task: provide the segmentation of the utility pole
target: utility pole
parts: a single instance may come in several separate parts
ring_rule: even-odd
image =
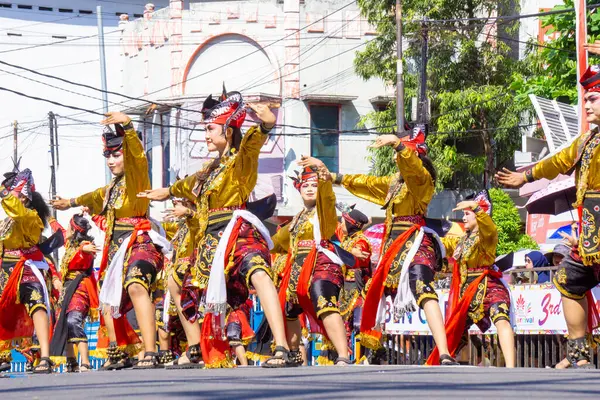
[[[58,165],[58,137],[57,124],[56,117],[51,110],[48,115],[49,120],[50,136],[50,164],[51,174],[51,191],[50,198],[52,199],[56,198],[57,193],[56,178],[56,169]],[[54,263],[58,262],[58,248],[53,251]],[[52,214],[55,219],[57,217],[57,213],[56,209],[52,208]]]
[[[13,123],[13,162],[17,164],[18,158],[18,122],[15,120]]]
[[[401,0],[396,0],[395,15],[396,19],[397,31],[397,72],[396,81],[397,85],[396,92],[396,101],[397,129],[398,129],[397,134],[401,136],[404,131],[404,122],[405,118],[404,113],[404,91],[403,70],[403,66],[402,62],[403,58],[402,43],[402,7]]]
[[[58,132],[58,128],[56,116],[53,116],[54,125],[55,145],[56,163],[56,165],[57,169],[60,165],[59,158],[59,149]]]
[[[55,153],[55,135],[54,114],[50,111],[48,114],[49,125],[50,131],[50,167],[51,175],[50,198],[53,199],[56,197],[56,176]],[[53,207],[52,212],[53,215],[56,219],[56,211]]]
[[[428,46],[428,37],[427,16],[423,19],[421,32],[422,36],[421,59],[421,73],[419,108],[419,123],[425,126],[425,133],[427,133],[428,117],[427,81]]]
[[[106,66],[105,50],[104,39],[104,33],[102,13],[102,9],[101,5],[96,7],[97,18],[98,40],[99,51],[100,72],[102,94],[103,108],[103,112],[105,115],[108,111],[108,98],[107,89]],[[105,178],[107,183],[111,181],[112,176],[108,167],[105,167]]]

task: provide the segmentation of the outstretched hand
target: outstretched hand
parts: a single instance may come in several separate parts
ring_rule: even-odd
[[[84,241],[86,242],[83,242],[82,248],[81,248],[83,252],[96,255],[95,254],[99,251],[98,250],[94,243],[88,241]]]
[[[272,111],[270,110],[271,104],[255,103],[249,103],[245,105],[252,110],[263,123],[266,128],[272,128],[275,124],[276,118]]]
[[[302,155],[301,158],[297,162],[298,165],[303,168],[309,167],[313,167],[317,168],[322,166],[324,165],[323,161],[320,160],[314,157]]]
[[[190,209],[184,206],[180,203],[175,203],[173,208],[170,208],[163,211],[166,220],[175,220],[179,218],[190,216],[192,212]]]
[[[375,142],[370,145],[369,148],[373,148],[375,149],[380,148],[386,146],[392,146],[397,144],[399,139],[396,135],[390,134],[383,134],[385,135],[380,135],[375,141]]]
[[[478,203],[474,201],[463,201],[459,202],[453,210],[454,211],[460,211],[468,209],[473,210],[478,207]]]
[[[152,189],[146,190],[137,194],[138,199],[139,198],[145,198],[150,200],[151,201],[163,201],[167,200],[170,196],[169,189],[167,188],[160,188],[158,189]]]
[[[524,185],[526,181],[523,173],[515,172],[511,171],[506,168],[504,168],[495,174],[495,177],[498,183],[506,187],[513,188],[519,188]]]
[[[600,40],[597,40],[592,43],[587,43],[583,45],[585,49],[589,52],[593,54],[600,55]]]
[[[107,118],[106,118],[100,122],[103,125],[109,125],[114,124],[127,125],[130,121],[131,123],[131,119],[127,114],[120,112],[109,112],[105,114]]]
[[[350,252],[358,259],[361,261],[367,260],[370,256],[371,255],[367,252],[365,252],[360,249],[356,247],[354,248],[352,248]]]
[[[574,247],[578,245],[578,239],[575,235],[571,235],[564,232],[558,232],[561,237],[563,238],[562,243],[570,247]]]
[[[68,199],[61,198],[60,196],[56,196],[53,200],[50,200],[50,204],[54,209],[62,211],[66,210],[70,208],[70,200]]]

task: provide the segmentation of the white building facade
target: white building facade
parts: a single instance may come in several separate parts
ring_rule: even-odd
[[[173,181],[175,177],[195,172],[209,155],[206,149],[203,131],[199,130],[200,110],[204,99],[208,94],[219,95],[224,83],[228,91],[240,91],[247,101],[261,101],[276,104],[277,124],[268,143],[263,147],[259,167],[259,180],[254,195],[256,199],[275,192],[279,200],[278,216],[292,216],[301,209],[301,199],[288,176],[298,169],[295,162],[302,153],[322,158],[332,171],[343,173],[368,173],[370,165],[366,148],[374,135],[355,131],[362,116],[380,107],[385,107],[394,92],[379,80],[364,81],[354,73],[354,56],[376,33],[360,15],[357,5],[344,0],[318,1],[314,0],[209,1],[192,2],[186,9],[182,1],[172,0],[168,8],[157,9],[142,19],[122,23],[122,92],[133,97],[141,97],[159,103],[152,115],[146,115],[148,104],[141,101],[131,105],[128,112],[144,114],[139,117],[156,123],[143,129],[152,166],[153,186],[161,186]],[[357,200],[342,189],[335,189],[339,201],[358,203],[360,209],[373,216],[384,215],[377,206]]]
[[[143,17],[144,7],[139,0],[106,1],[84,0],[0,0],[0,61],[14,65],[0,64],[0,88],[7,89],[58,103],[101,112],[103,105],[101,92],[38,75],[17,67],[26,68],[41,73],[85,84],[97,88],[101,87],[96,6],[101,4],[106,54],[108,90],[119,91],[121,87],[121,53],[119,23],[121,14]],[[17,151],[21,167],[32,168],[38,191],[46,198],[50,197],[50,170],[49,166],[50,132],[48,115],[50,111],[57,115],[58,145],[54,148],[58,156],[56,173],[57,193],[64,197],[72,197],[105,185],[106,179],[101,137],[102,126],[89,124],[100,122],[101,116],[87,113],[0,90],[0,173],[12,170],[14,149],[14,121],[17,121]],[[109,95],[110,109],[121,109],[117,103],[126,99]],[[72,212],[58,213],[60,223],[67,223]],[[168,6],[168,0],[157,0],[156,5]]]

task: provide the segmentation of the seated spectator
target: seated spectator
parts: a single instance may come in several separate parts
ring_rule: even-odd
[[[529,269],[541,268],[549,266],[546,258],[544,254],[538,251],[533,251],[526,254],[525,259],[526,264],[525,267]],[[547,271],[542,271],[538,273],[534,272],[533,274],[533,279],[528,283],[545,283],[549,282],[549,275]],[[526,274],[531,275],[532,274]]]
[[[571,252],[571,248],[565,244],[560,243],[553,247],[555,248],[550,252],[545,254],[548,265],[552,266],[557,267],[567,255]],[[550,276],[549,271],[545,271],[537,273],[541,277],[542,274],[546,274],[548,283],[550,280]]]

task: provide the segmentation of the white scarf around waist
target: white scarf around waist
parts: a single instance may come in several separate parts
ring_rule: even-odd
[[[238,219],[241,218],[255,227],[268,244],[269,250],[273,248],[273,244],[268,230],[257,216],[246,210],[236,210],[223,232],[216,249],[211,268],[206,294],[201,301],[201,309],[203,306],[206,313],[212,313],[216,317],[227,312],[227,296],[225,270],[226,260],[229,256],[226,252],[228,243],[233,231],[233,229]],[[224,323],[225,318],[220,318],[221,322]]]
[[[121,316],[120,311],[123,289],[123,280],[124,264],[129,244],[133,235],[129,235],[120,246],[117,252],[113,258],[106,272],[104,280],[99,294],[100,310],[110,309],[110,312],[114,319]],[[171,251],[171,243],[163,236],[153,230],[145,231],[139,230],[138,235],[147,232],[154,244],[161,247],[162,253],[165,254]]]

